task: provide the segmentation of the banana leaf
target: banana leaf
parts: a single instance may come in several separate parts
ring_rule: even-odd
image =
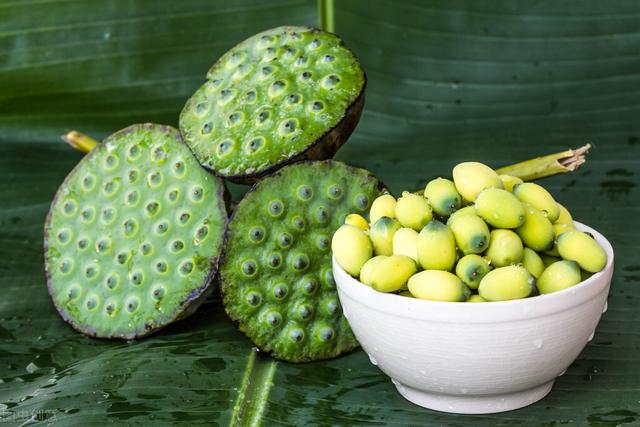
[[[640,134],[640,4],[635,1],[421,1],[417,0],[259,1],[182,0],[178,2],[139,0],[10,0],[0,2],[0,421],[15,425],[50,423],[57,425],[88,425],[100,423],[213,425],[360,425],[551,426],[565,424],[601,426],[640,424],[640,317],[636,313],[640,292],[638,245]],[[595,146],[586,165],[573,173],[546,179],[543,184],[581,221],[603,232],[612,242],[616,252],[616,267],[606,313],[590,343],[545,399],[524,409],[500,414],[477,416],[452,415],[426,410],[404,400],[361,350],[335,360],[308,364],[279,363],[256,351],[225,315],[217,298],[190,317],[145,340],[128,343],[89,339],[71,330],[56,314],[45,287],[42,253],[42,226],[53,193],[81,155],[59,142],[59,135],[75,127],[100,138],[131,123],[152,121],[175,125],[183,103],[202,81],[205,72],[220,54],[252,33],[280,24],[321,24],[336,31],[361,60],[368,75],[367,100],[362,122],[337,158],[373,171],[394,191],[419,187],[432,177],[448,175],[455,162],[474,159],[498,166],[590,142]],[[234,187],[237,198],[245,189]]]

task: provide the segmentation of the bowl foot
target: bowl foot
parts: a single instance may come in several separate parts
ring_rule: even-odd
[[[476,396],[470,395],[452,395],[433,392],[427,392],[410,387],[396,381],[394,383],[400,394],[405,398],[413,403],[426,408],[438,411],[444,412],[464,414],[483,414],[503,412],[521,408],[536,402],[546,396],[550,391],[554,382],[553,380],[539,386],[526,390],[504,394]]]

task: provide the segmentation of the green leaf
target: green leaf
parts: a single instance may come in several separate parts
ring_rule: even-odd
[[[111,422],[251,425],[262,419],[262,425],[554,425],[564,423],[598,426],[639,423],[640,325],[636,311],[640,280],[638,245],[640,133],[640,29],[640,5],[634,1],[426,1],[359,0],[325,1],[282,0],[267,3],[258,0],[154,2],[147,0],[28,0],[0,2],[0,307],[0,419],[19,425],[32,418],[67,425]],[[316,24],[319,10],[359,58],[368,74],[367,100],[362,122],[337,158],[372,170],[395,191],[423,186],[431,177],[448,176],[455,162],[472,159],[499,166],[591,142],[596,146],[579,172],[547,179],[543,182],[577,218],[603,232],[614,244],[617,264],[607,310],[591,343],[543,401],[515,412],[482,416],[459,416],[428,411],[406,402],[361,350],[333,361],[299,365],[273,361],[252,351],[250,343],[225,316],[217,298],[190,317],[141,342],[127,343],[88,339],[76,333],[59,318],[46,291],[42,266],[42,225],[53,193],[80,156],[58,140],[60,134],[75,128],[101,138],[131,123],[153,121],[176,125],[181,106],[203,80],[207,69],[221,53],[251,34],[281,24]]]

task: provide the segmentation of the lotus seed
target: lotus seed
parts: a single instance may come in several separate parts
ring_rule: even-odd
[[[322,328],[319,335],[321,340],[326,341],[333,339],[334,335],[334,331],[331,327],[327,326],[327,327]]]
[[[131,313],[135,312],[138,308],[139,304],[139,300],[135,297],[130,297],[127,301],[127,310]]]
[[[310,48],[313,49],[314,49],[318,48],[321,44],[321,43],[318,39],[314,39],[310,44]]]
[[[95,210],[91,207],[89,207],[84,209],[81,213],[81,217],[83,222],[87,224],[89,224],[93,222],[95,215]]]
[[[242,272],[247,276],[251,276],[255,275],[257,271],[257,266],[254,260],[247,260],[249,261],[245,261],[242,265]]]
[[[190,199],[194,202],[198,202],[202,200],[203,196],[203,188],[199,186],[196,186],[191,189],[190,195]]]
[[[279,267],[281,265],[282,261],[282,256],[278,253],[274,253],[268,256],[268,263],[270,267],[275,268]]]
[[[296,61],[296,65],[300,65],[299,66],[307,64],[308,58],[304,56],[299,56]]]
[[[288,104],[296,104],[300,102],[301,98],[298,94],[292,94],[287,97]]]
[[[139,199],[139,193],[135,190],[131,190],[127,195],[127,204],[131,206],[135,206],[137,203]]]
[[[148,203],[145,207],[146,213],[151,217],[155,216],[158,212],[160,206],[158,202],[154,201]]]
[[[112,243],[110,239],[106,238],[101,240],[96,244],[96,251],[99,253],[103,253],[107,252],[110,248]]]
[[[273,294],[275,298],[280,299],[284,298],[287,294],[288,290],[286,286],[287,285],[281,284],[275,286],[273,290]]]
[[[138,145],[134,145],[130,147],[128,151],[128,158],[131,160],[136,160],[140,157],[141,151],[140,147]]]
[[[87,238],[82,238],[77,241],[77,245],[80,250],[86,249],[87,248],[89,243]]]
[[[108,289],[113,290],[118,286],[119,282],[119,277],[117,273],[112,273],[107,277],[105,282]]]
[[[88,297],[85,303],[86,308],[91,311],[95,309],[97,306],[97,301],[95,296],[91,296],[89,297]]]
[[[308,71],[305,71],[301,73],[300,76],[303,81],[307,81],[312,77],[312,73]]]
[[[282,134],[289,134],[294,133],[297,127],[297,120],[295,119],[287,119],[280,124],[279,129],[279,133]]]
[[[187,275],[192,272],[193,268],[193,263],[190,261],[186,261],[180,265],[180,271],[183,275]]]
[[[293,237],[288,233],[286,232],[282,232],[284,233],[281,233],[278,239],[278,243],[280,247],[285,248],[286,248],[290,247],[293,241]]]
[[[72,232],[68,229],[63,229],[58,232],[57,236],[58,242],[62,244],[62,245],[66,245],[70,240],[72,236]]]
[[[98,269],[97,265],[93,264],[85,268],[85,277],[88,279],[92,279],[96,277],[98,273]]]
[[[272,326],[278,326],[281,322],[283,317],[279,314],[281,313],[274,312],[272,312],[268,314],[267,318],[267,322]]]
[[[330,186],[328,190],[328,194],[331,199],[337,200],[341,198],[343,193],[342,189],[339,185],[335,184],[331,186]]]
[[[109,207],[110,208],[107,208],[103,209],[101,217],[103,223],[106,224],[111,224],[115,218],[115,211],[114,209]]]
[[[67,200],[63,205],[63,209],[65,214],[68,216],[75,214],[77,209],[77,205],[75,201],[71,200]]]
[[[165,150],[161,147],[155,147],[157,148],[153,149],[151,159],[155,162],[161,162],[166,159],[166,154]]]
[[[329,218],[329,214],[328,210],[325,207],[321,206],[317,208],[316,213],[316,217],[319,222],[322,223],[326,222]]]
[[[170,202],[174,202],[177,200],[179,193],[179,191],[175,189],[172,190],[171,190],[167,193],[167,197]]]
[[[148,175],[147,180],[148,180],[148,184],[151,188],[155,188],[161,185],[163,180],[161,173],[156,171]]]
[[[196,105],[196,111],[198,115],[202,116],[207,110],[207,103],[201,102]]]
[[[156,270],[160,273],[166,273],[168,268],[167,265],[167,263],[163,261],[158,261],[156,264]]]
[[[87,175],[83,178],[82,182],[82,186],[85,191],[91,191],[95,186],[95,176],[91,175]]]
[[[324,104],[320,101],[315,101],[314,103],[313,101],[312,107],[313,111],[317,111],[315,112],[322,111],[324,108]]]
[[[255,243],[259,243],[262,242],[265,236],[265,232],[263,227],[253,227],[249,233],[249,239]]]
[[[59,269],[61,273],[65,274],[69,273],[72,269],[73,265],[73,261],[69,259],[64,259],[60,262],[59,267]]]
[[[128,171],[127,175],[129,183],[136,183],[139,177],[139,171],[135,169],[132,169]]]
[[[120,264],[124,264],[128,261],[130,254],[127,252],[120,252],[116,257],[117,262]]]
[[[304,282],[303,287],[304,292],[309,295],[313,295],[317,289],[318,287],[317,281],[313,279],[309,279]]]
[[[319,236],[317,239],[317,246],[320,250],[324,251],[328,249],[330,245],[330,239],[326,236]]]
[[[255,101],[256,97],[256,92],[254,91],[249,91],[248,93],[247,91],[245,98],[248,103],[252,103]]]
[[[305,226],[305,222],[303,218],[299,216],[295,216],[292,220],[292,224],[294,228],[300,231],[304,230]]]
[[[242,113],[238,112],[233,112],[235,113],[230,114],[228,118],[228,124],[229,126],[233,126],[238,124],[242,122]]]
[[[210,122],[208,122],[203,125],[201,133],[204,135],[207,135],[211,133],[212,129],[212,123]]]
[[[130,279],[132,283],[134,286],[138,286],[142,284],[144,277],[142,271],[135,271],[131,273]]]
[[[200,242],[208,235],[208,228],[206,225],[202,225],[204,226],[199,227],[196,233],[197,240]]]
[[[156,226],[156,233],[160,235],[166,233],[169,227],[168,222],[166,221],[160,221]]]
[[[184,176],[185,172],[186,171],[184,162],[180,161],[174,162],[173,169],[174,174],[176,177],[180,177]]]
[[[178,219],[180,223],[180,224],[185,225],[188,223],[191,217],[190,213],[185,211],[186,212],[182,212],[179,216]]]
[[[309,186],[305,185],[301,185],[300,187],[299,185],[297,192],[298,198],[302,200],[307,201],[311,199],[313,195],[313,191]]]
[[[145,242],[141,244],[140,249],[141,253],[145,256],[150,255],[153,249],[153,248],[152,244],[148,242]]]
[[[309,265],[309,259],[306,255],[302,254],[300,254],[295,257],[293,261],[293,267],[297,270],[301,271],[306,269]]]
[[[78,298],[80,294],[81,289],[79,285],[75,284],[74,284],[69,287],[67,291],[67,295],[70,300],[74,300]]]
[[[259,293],[253,291],[249,293],[248,292],[246,299],[247,301],[250,305],[255,307],[260,305],[262,300],[262,298]]]
[[[268,111],[261,111],[258,115],[258,121],[259,123],[263,123],[268,120],[270,116],[270,112]]]
[[[265,141],[263,137],[257,137],[259,138],[254,138],[249,141],[246,148],[246,152],[249,154],[253,154],[260,150],[264,144]]]
[[[157,301],[159,301],[164,297],[165,293],[165,288],[162,286],[157,286],[153,289],[152,293],[152,297]]]
[[[282,215],[284,208],[284,207],[283,203],[279,200],[272,200],[269,205],[269,214],[273,217],[278,217]]]
[[[171,248],[172,252],[177,253],[183,250],[184,246],[184,243],[180,240],[174,240],[171,245]]]
[[[323,57],[323,61],[326,63],[332,62],[336,59],[331,55],[326,55]]]

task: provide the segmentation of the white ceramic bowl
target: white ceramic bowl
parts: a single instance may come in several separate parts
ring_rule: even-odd
[[[494,413],[520,408],[542,399],[551,389],[556,377],[562,375],[594,335],[594,331],[604,311],[612,275],[614,255],[611,245],[601,234],[586,226],[576,222],[576,228],[591,233],[606,251],[608,259],[605,269],[576,286],[554,293],[521,300],[486,303],[460,303],[429,301],[378,292],[356,280],[333,262],[333,271],[345,317],[370,360],[389,376],[401,395],[417,405],[440,411],[471,414]]]

